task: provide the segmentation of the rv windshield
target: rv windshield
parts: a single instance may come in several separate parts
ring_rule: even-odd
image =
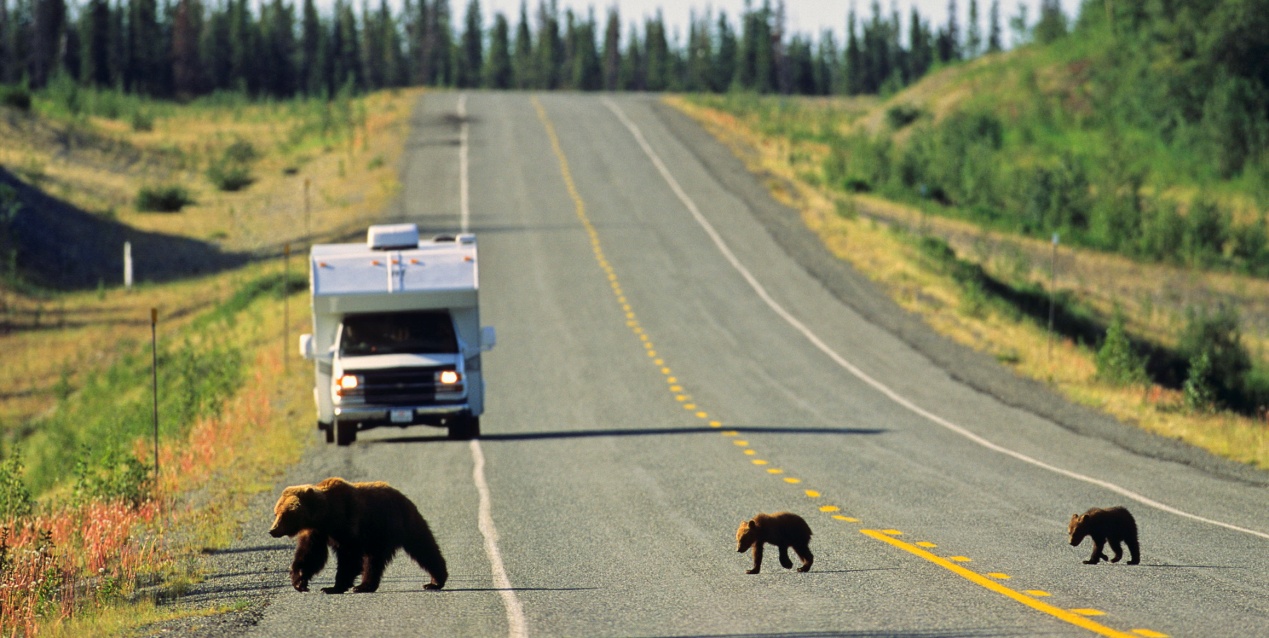
[[[355,315],[346,316],[341,327],[339,352],[343,356],[359,356],[381,354],[427,353],[458,353],[457,341],[450,315],[442,311]]]

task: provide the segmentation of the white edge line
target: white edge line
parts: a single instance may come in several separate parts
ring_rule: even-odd
[[[484,539],[484,548],[490,563],[493,582],[501,597],[506,612],[509,638],[528,638],[527,622],[523,609],[507,574],[497,542],[499,537],[493,520],[490,490],[484,474],[485,459],[478,439],[472,439],[469,446],[473,460],[473,480],[479,496],[478,509],[478,527]],[[459,96],[457,108],[458,115],[463,119],[460,135],[460,211],[462,232],[467,232],[469,219],[467,131],[466,114],[466,93]]]
[[[508,635],[513,638],[528,638],[527,622],[520,602],[511,584],[506,572],[497,543],[498,535],[492,518],[490,490],[484,476],[485,459],[478,440],[473,439],[470,443],[470,448],[474,462],[473,479],[479,495],[478,525],[484,539],[484,547],[490,561],[494,587],[498,590],[505,607],[508,625]]]
[[[459,97],[457,104],[457,113],[461,121],[460,128],[460,146],[459,150],[460,158],[459,166],[460,176],[460,232],[466,234],[469,230],[470,211],[469,202],[468,150],[468,124],[466,118],[466,105],[467,93],[462,93]]]
[[[1034,458],[998,445],[938,415],[921,408],[884,384],[874,379],[833,350],[814,333],[773,299],[746,267],[741,263],[652,149],[639,129],[609,97],[602,100],[630,132],[666,182],[723,255],[747,282],[760,298],[778,315],[833,361],[859,379],[904,408],[970,440],[983,447],[1064,476],[1098,486],[1155,509],[1193,520],[1268,539],[1269,534],[1192,514],[1157,501],[1118,485],[1049,464]]]

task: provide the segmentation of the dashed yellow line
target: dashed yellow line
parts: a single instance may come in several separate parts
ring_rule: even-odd
[[[926,541],[910,544],[896,538],[904,533],[895,529],[876,530],[861,529],[862,534],[913,554],[942,567],[972,582],[1072,624],[1105,636],[1140,636],[1146,638],[1168,638],[1166,634],[1143,628],[1133,629],[1131,634],[1117,631],[1088,619],[1089,616],[1105,615],[1104,611],[1088,608],[1063,609],[1041,602],[1036,598],[1051,596],[1047,591],[1035,589],[1018,592],[995,581],[1011,579],[1009,575],[999,572],[979,574],[956,563],[972,562],[968,556],[940,557],[921,548],[937,548],[936,544]],[[538,99],[530,98],[543,125],[559,164],[566,188],[575,206],[576,214],[589,238],[597,263],[606,276],[617,301],[626,318],[626,323],[665,378],[669,391],[677,402],[703,420],[710,416],[691,401],[690,395],[658,354],[651,337],[642,327],[625,294],[615,270],[604,254],[598,232],[590,220],[552,123]],[[819,510],[842,522],[858,523],[860,519],[842,514],[837,505],[821,505]],[[749,456],[757,455],[747,440],[733,439],[733,443]],[[817,490],[803,489],[807,498],[818,499],[823,495]],[[789,476],[780,476],[784,482],[795,485],[802,483],[801,479]],[[765,468],[769,474],[777,477],[785,473],[781,468]],[[767,466],[768,460],[753,458],[750,462],[756,466]],[[734,430],[722,430],[721,435],[735,438],[740,433]],[[722,429],[723,424],[720,420],[709,420],[710,427]]]
[[[907,543],[880,531],[864,529],[861,533],[924,559],[987,589],[1003,595],[1027,606],[1100,635],[1123,638],[1131,638],[1132,634],[1121,632],[1096,622],[1073,610],[1067,610],[1045,603],[1023,593],[1006,586],[944,558],[938,556],[912,544]]]

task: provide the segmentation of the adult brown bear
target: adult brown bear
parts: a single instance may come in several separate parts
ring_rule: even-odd
[[[1109,541],[1114,554],[1109,562],[1118,562],[1122,557],[1121,543],[1126,544],[1130,553],[1130,559],[1126,564],[1135,565],[1139,563],[1138,531],[1135,520],[1129,511],[1123,507],[1117,506],[1106,509],[1092,508],[1081,515],[1072,515],[1068,527],[1071,546],[1078,546],[1086,536],[1091,536],[1094,543],[1093,551],[1089,560],[1085,560],[1084,564],[1096,564],[1101,560],[1108,560],[1103,551],[1105,544]]]
[[[792,562],[788,555],[788,549],[792,547],[803,563],[796,571],[805,572],[811,568],[814,558],[809,548],[809,543],[812,533],[804,519],[795,514],[787,512],[778,512],[771,515],[760,513],[752,519],[741,523],[736,534],[738,547],[737,551],[743,553],[752,545],[753,549],[754,567],[745,573],[750,574],[759,574],[763,555],[764,542],[776,545],[779,551],[780,565],[786,569],[792,568]]]
[[[425,589],[441,589],[447,580],[447,566],[430,529],[416,507],[405,495],[383,482],[351,483],[333,476],[315,485],[299,485],[285,488],[275,507],[275,520],[269,532],[274,537],[297,536],[297,549],[291,568],[292,585],[299,591],[308,591],[308,581],[325,567],[328,546],[335,551],[337,563],[334,587],[322,588],[325,593],[342,593],[351,588],[356,592],[375,592],[379,586],[383,572],[400,548],[432,576]],[[362,581],[355,588],[352,584],[360,571]]]

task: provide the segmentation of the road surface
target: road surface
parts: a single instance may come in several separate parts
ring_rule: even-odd
[[[418,106],[404,161],[402,202],[386,217],[417,222],[425,233],[466,228],[479,236],[482,320],[498,330],[498,346],[485,356],[487,409],[479,442],[448,441],[436,428],[374,429],[347,448],[320,446],[288,478],[311,483],[334,474],[352,480],[386,480],[410,496],[429,520],[450,565],[450,581],[442,592],[424,592],[427,576],[403,555],[391,566],[378,594],[333,596],[292,591],[285,572],[293,543],[266,538],[270,514],[263,510],[239,553],[253,557],[251,581],[237,592],[266,602],[239,631],[258,636],[832,636],[1269,636],[1269,479],[1113,424],[1084,425],[1084,413],[921,331],[840,264],[827,265],[795,223],[715,141],[653,97],[473,92],[427,93]],[[813,527],[814,568],[806,574],[783,570],[770,550],[759,575],[745,575],[752,558],[735,552],[735,527],[753,514],[782,510],[800,513]],[[1083,565],[1092,547],[1067,545],[1066,525],[1071,513],[1119,504],[1133,511],[1141,531],[1142,564]],[[329,585],[333,564],[313,584]]]

